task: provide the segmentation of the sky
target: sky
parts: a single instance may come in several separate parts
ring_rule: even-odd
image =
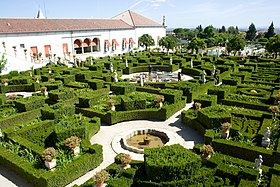
[[[280,0],[74,0],[0,0],[0,5],[1,9],[0,13],[0,17],[10,18],[13,17],[34,18],[36,16],[38,9],[41,9],[47,18],[110,18],[129,9],[161,24],[164,15],[166,18],[166,25],[170,28],[176,28],[180,27],[185,28],[194,28],[201,24],[204,27],[211,25],[217,28],[232,26],[237,26],[240,28],[248,28],[251,23],[254,23],[257,28],[268,28],[272,21],[274,22],[274,28],[280,28]]]

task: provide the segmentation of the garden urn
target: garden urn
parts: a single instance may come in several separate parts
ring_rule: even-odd
[[[51,170],[56,167],[56,159],[53,159],[50,161],[45,160],[45,166],[50,170]]]

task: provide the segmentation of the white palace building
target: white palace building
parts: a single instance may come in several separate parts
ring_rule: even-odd
[[[39,10],[36,18],[0,18],[0,54],[4,53],[8,61],[10,70],[13,70],[13,62],[18,61],[22,61],[20,66],[24,66],[28,63],[42,64],[42,63],[56,60],[59,56],[63,62],[73,61],[73,57],[84,59],[89,56],[97,57],[120,54],[131,51],[136,48],[139,49],[138,40],[143,34],[148,34],[152,36],[157,47],[160,38],[166,36],[166,28],[164,23],[160,24],[132,11],[128,10],[110,19],[46,19]]]

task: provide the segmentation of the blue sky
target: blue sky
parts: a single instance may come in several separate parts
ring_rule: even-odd
[[[211,25],[218,28],[224,25],[227,27],[232,25],[241,28],[247,28],[253,22],[258,27],[263,27],[267,28],[273,20],[275,27],[280,27],[280,0],[194,0],[112,0],[28,0],[1,0],[0,3],[1,10],[0,17],[26,17],[33,18],[36,14],[37,10],[41,8],[48,18],[110,18],[128,9],[132,10],[157,22],[162,23],[162,18],[164,14],[166,17],[166,23],[169,28],[186,27],[195,27],[200,24],[204,27]]]

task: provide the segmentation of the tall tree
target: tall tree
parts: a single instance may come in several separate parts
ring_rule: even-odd
[[[173,30],[173,31],[178,39],[179,37],[180,39],[185,37],[185,30],[182,28],[177,28]]]
[[[205,38],[208,39],[214,37],[217,32],[217,30],[211,25],[210,25],[206,27],[203,31],[201,38]]]
[[[145,46],[146,51],[147,49],[147,48],[154,45],[155,44],[154,40],[151,35],[147,34],[144,34],[139,38],[140,46]]]
[[[239,34],[237,35],[232,35],[232,36],[229,40],[227,44],[227,47],[226,48],[228,52],[232,52],[232,51],[236,52],[240,50],[243,50],[245,46],[245,39],[243,35]]]
[[[206,48],[206,44],[203,39],[197,38],[198,37],[194,38],[193,38],[191,42],[189,44],[188,49],[191,49],[193,53],[195,50],[196,52],[197,53],[199,49],[204,49]]]
[[[237,29],[233,26],[228,27],[228,31],[227,29],[228,34],[238,34],[238,30],[235,30]]]
[[[251,41],[255,39],[257,31],[255,26],[252,22],[251,25],[249,27],[248,31],[246,31],[246,40],[247,40]]]
[[[221,33],[225,33],[226,31],[226,30],[225,26],[222,26],[220,30]]]
[[[176,38],[172,36],[164,36],[166,37],[162,37],[159,41],[159,45],[162,46],[167,49],[167,54],[168,54],[170,49],[172,49],[177,46],[177,45],[179,42],[180,41]]]
[[[270,38],[269,39],[266,45],[266,50],[274,55],[275,58],[277,58],[279,52],[280,54],[280,35],[278,35],[280,34],[276,35]]]
[[[268,29],[268,31],[266,32],[264,37],[268,39],[271,37],[273,37],[275,35],[274,26],[273,22],[272,22]]]

